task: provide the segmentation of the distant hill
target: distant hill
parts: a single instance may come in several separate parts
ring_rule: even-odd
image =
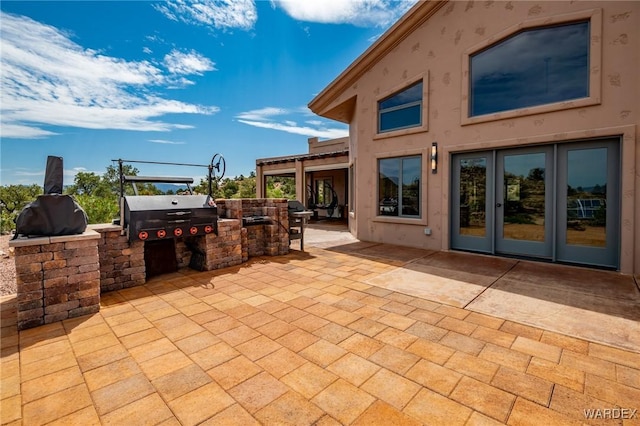
[[[154,184],[158,189],[164,193],[165,193],[170,190],[174,193],[180,190],[186,190],[188,186],[184,185],[180,185],[163,183],[157,183],[155,184]]]

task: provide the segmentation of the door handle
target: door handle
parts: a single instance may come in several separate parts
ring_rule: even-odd
[[[502,207],[502,204],[501,203],[497,203],[496,206],[498,208]]]

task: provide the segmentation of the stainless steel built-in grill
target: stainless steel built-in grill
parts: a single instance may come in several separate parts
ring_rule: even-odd
[[[217,233],[217,223],[218,217],[217,208],[211,197],[204,195],[159,195],[155,196],[124,196],[124,228],[130,242],[140,240],[145,241],[192,236],[196,236]]]
[[[217,226],[218,216],[217,207],[212,196],[212,184],[215,177],[214,172],[220,173],[217,179],[221,179],[224,174],[226,167],[224,159],[221,155],[215,154],[209,165],[153,162],[149,161],[117,160],[119,164],[120,178],[121,205],[120,224],[129,241],[147,241],[206,235],[213,233],[217,234]],[[127,176],[123,174],[123,166],[124,162],[129,163],[162,164],[167,165],[202,167],[208,167],[208,177],[209,195],[193,195],[189,185],[193,183],[193,178],[175,177],[159,177]],[[186,184],[190,195],[151,195],[139,196],[136,183],[148,183],[163,183]],[[135,196],[124,196],[124,186],[127,182],[133,184]]]

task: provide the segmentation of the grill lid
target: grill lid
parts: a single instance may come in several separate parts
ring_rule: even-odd
[[[215,206],[213,199],[206,195],[156,195],[154,196],[125,196],[124,199],[129,211],[141,211],[162,210],[185,209],[210,208]]]

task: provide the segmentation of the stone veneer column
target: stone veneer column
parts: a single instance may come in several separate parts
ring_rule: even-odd
[[[22,238],[10,241],[9,245],[15,248],[15,259],[17,282],[17,326],[20,330],[79,316],[95,313],[99,311],[100,303],[100,278],[98,248],[100,236],[97,232],[90,230],[78,235],[31,238]]]
[[[100,281],[101,291],[105,292],[118,290],[135,286],[143,285],[146,281],[146,270],[144,256],[144,242],[140,241],[129,242],[126,236],[121,235],[122,228],[118,225],[104,224],[90,225],[88,227],[100,233],[100,239],[98,246],[100,269]]]

